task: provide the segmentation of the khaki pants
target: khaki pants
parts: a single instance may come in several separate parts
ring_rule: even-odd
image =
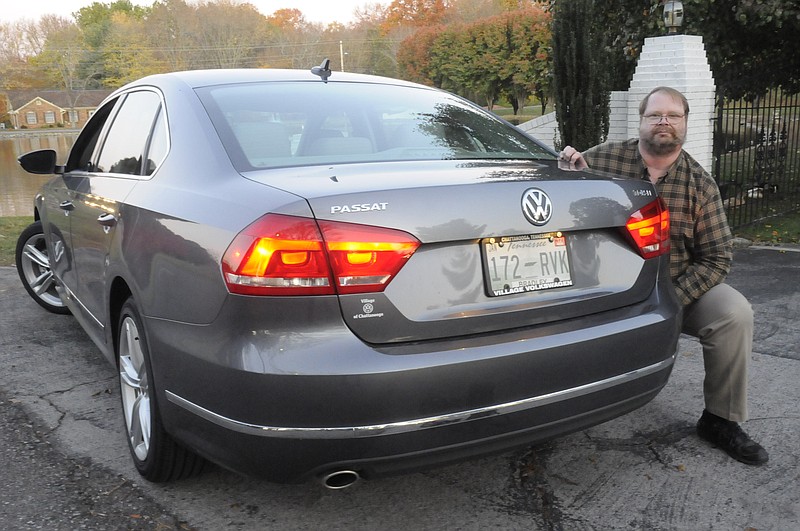
[[[721,284],[712,288],[697,301],[687,307],[684,315],[683,332],[699,339],[703,349],[705,372],[704,388],[705,406],[709,412],[734,422],[742,422],[748,419],[747,400],[747,380],[748,366],[752,351],[753,331],[753,312],[750,304],[742,294],[726,284]]]

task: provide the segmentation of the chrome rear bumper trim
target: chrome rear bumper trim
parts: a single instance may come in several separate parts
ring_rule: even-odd
[[[362,426],[334,427],[286,427],[257,425],[238,421],[213,412],[189,401],[170,391],[165,391],[169,401],[205,419],[226,429],[246,434],[279,438],[334,439],[357,438],[404,433],[421,429],[432,428],[516,412],[560,401],[567,400],[629,382],[666,369],[675,363],[675,353],[669,358],[658,363],[603,380],[569,389],[496,405],[442,415],[404,421]]]

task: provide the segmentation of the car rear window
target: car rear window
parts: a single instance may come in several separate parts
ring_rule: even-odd
[[[473,159],[553,159],[552,153],[514,127],[458,97],[430,89],[370,83],[272,82],[201,87],[197,91],[232,161],[239,171],[250,171],[255,169],[328,164],[412,160]]]

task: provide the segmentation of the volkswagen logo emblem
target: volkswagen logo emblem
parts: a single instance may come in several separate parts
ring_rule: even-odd
[[[539,226],[546,224],[551,218],[553,209],[552,202],[546,193],[536,188],[532,188],[525,191],[522,197],[522,210],[525,217],[528,221],[534,225]]]

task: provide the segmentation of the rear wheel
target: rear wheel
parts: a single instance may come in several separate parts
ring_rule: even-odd
[[[145,332],[140,315],[133,299],[129,298],[123,306],[120,315],[116,348],[117,352],[122,406],[128,443],[135,466],[143,477],[155,483],[185,478],[199,473],[205,464],[203,459],[177,443],[164,429],[158,408]]]
[[[28,293],[40,306],[53,313],[62,314],[68,314],[69,310],[63,302],[56,290],[56,283],[51,269],[50,258],[46,243],[41,221],[36,221],[24,229],[18,238],[15,253],[15,258],[17,270],[24,287]]]

